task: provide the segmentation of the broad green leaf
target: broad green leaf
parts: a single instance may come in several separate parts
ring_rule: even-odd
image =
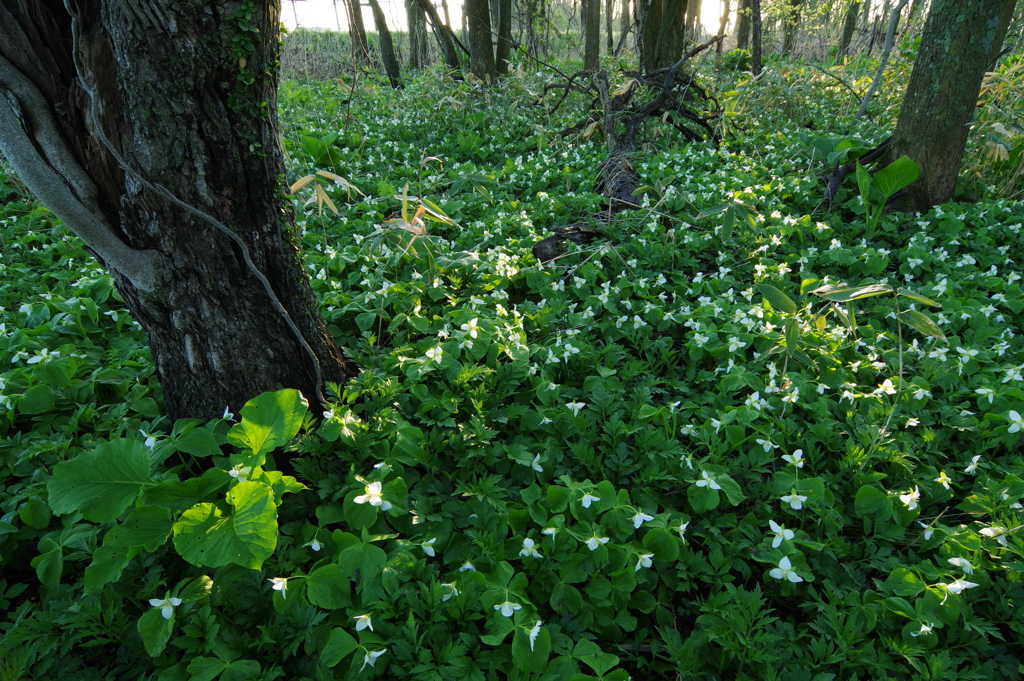
[[[99,523],[113,522],[138,496],[147,487],[154,484],[151,477],[152,465],[150,453],[143,443],[136,440],[121,439],[102,443],[94,450],[57,465],[48,486],[50,508],[60,516],[78,510],[88,520]]]
[[[789,313],[795,313],[798,308],[794,301],[787,296],[784,292],[773,286],[766,284],[758,284],[757,287],[759,291],[768,302],[776,309],[782,312]]]
[[[45,540],[39,543],[39,550],[44,552],[37,556],[31,561],[31,565],[36,571],[37,576],[41,583],[52,590],[56,590],[59,586],[63,568],[63,548],[51,540]]]
[[[35,385],[28,388],[22,396],[18,404],[18,409],[20,413],[31,415],[46,413],[53,409],[55,402],[55,394],[52,388],[47,385]]]
[[[934,321],[921,312],[916,310],[905,310],[900,312],[897,316],[900,321],[913,328],[924,335],[942,339],[947,338]]]
[[[730,205],[723,215],[723,220],[720,237],[723,243],[728,243],[731,239],[737,210],[735,205]]]
[[[172,529],[172,519],[170,509],[158,506],[144,506],[133,511],[123,524],[116,526],[107,532],[102,545],[93,554],[93,562],[86,568],[84,581],[86,593],[94,593],[106,584],[117,580],[132,557],[142,548],[152,552],[165,542]]]
[[[213,658],[200,656],[194,659],[188,666],[188,672],[192,675],[189,681],[212,681],[220,675],[227,667],[228,663],[218,658]]]
[[[716,480],[726,495],[730,503],[735,506],[741,503],[744,498],[740,487],[730,476],[722,474],[717,476]]]
[[[857,493],[855,499],[855,510],[858,516],[863,517],[869,515],[879,515],[883,521],[891,517],[892,511],[892,502],[887,493],[878,488],[871,485],[865,485],[860,488]]]
[[[870,175],[864,166],[858,161],[856,165],[856,176],[858,187],[860,194],[863,199],[865,210],[870,206],[870,189],[871,179]]]
[[[531,644],[530,635],[532,628],[527,628],[522,626],[516,627],[512,644],[512,653],[513,661],[517,668],[524,672],[541,672],[545,670],[551,650],[551,638],[547,628],[541,625],[537,631]]]
[[[925,297],[922,295],[902,287],[897,289],[896,295],[906,297],[926,305],[934,307],[941,308],[942,304]]]
[[[677,536],[660,529],[651,529],[644,535],[642,543],[644,547],[654,554],[655,560],[664,561],[674,561],[678,560],[679,554],[679,542]]]
[[[712,490],[708,487],[699,487],[695,484],[691,484],[687,490],[687,497],[694,512],[699,513],[713,510],[718,507],[720,501],[718,491]]]
[[[320,662],[328,667],[333,667],[340,663],[343,659],[349,655],[358,648],[358,644],[354,638],[341,627],[334,627],[331,632],[320,656]]]
[[[926,589],[925,585],[917,575],[905,568],[896,568],[885,581],[884,585],[886,589],[898,596],[915,596],[921,593]]]
[[[360,542],[343,550],[338,558],[343,574],[350,579],[355,579],[358,570],[359,576],[358,582],[360,594],[374,593],[378,588],[381,573],[387,561],[387,554],[377,546]]]
[[[213,433],[206,428],[202,427],[196,427],[182,435],[175,441],[175,446],[177,451],[187,453],[198,457],[221,456],[222,452],[216,438]]]
[[[313,605],[329,610],[351,606],[352,602],[350,596],[350,582],[338,564],[332,563],[313,570],[307,577],[307,598]]]
[[[184,559],[196,566],[218,567],[232,563],[252,569],[260,569],[262,564],[275,550],[278,532],[276,506],[272,489],[261,482],[245,481],[238,484],[226,494],[233,512],[226,516],[219,506],[209,503],[198,504],[182,514],[181,518],[173,527],[175,547]]]
[[[23,523],[34,529],[43,530],[48,527],[52,514],[50,510],[45,503],[37,499],[33,499],[25,504],[19,512],[19,517]]]
[[[261,668],[258,662],[254,660],[234,660],[228,664],[221,676],[219,681],[257,681],[260,677]]]
[[[841,303],[853,301],[892,292],[894,288],[885,284],[872,284],[858,287],[833,286],[829,285],[815,289],[811,293],[832,301]]]
[[[228,434],[229,441],[239,446],[248,448],[258,460],[258,465],[262,465],[262,456],[287,443],[297,434],[307,410],[307,402],[298,390],[286,389],[280,391],[264,393],[249,401],[240,411],[241,421],[233,426]]]
[[[173,632],[174,615],[173,611],[170,619],[164,619],[160,608],[150,607],[147,601],[145,605],[149,608],[141,617],[137,624],[137,630],[144,643],[147,653],[152,657],[158,657],[163,651]]]
[[[63,357],[58,359],[40,363],[36,365],[33,371],[33,377],[37,380],[48,385],[53,388],[61,388],[69,386],[75,369],[73,358],[67,357]]]
[[[903,156],[891,164],[877,171],[872,181],[874,185],[884,195],[883,203],[887,201],[897,192],[917,180],[920,174],[920,168],[909,156]]]

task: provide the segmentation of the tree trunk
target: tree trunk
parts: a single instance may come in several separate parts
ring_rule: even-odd
[[[702,25],[701,21],[702,7],[703,0],[689,0],[686,12],[686,16],[687,36],[695,40],[699,37]],[[685,41],[682,41],[681,46],[685,46]],[[680,50],[680,57],[683,51]]]
[[[863,0],[851,0],[850,4],[847,11],[844,23],[842,36],[838,54],[841,57],[849,54],[853,36],[856,28],[857,19],[863,5]]]
[[[641,13],[641,24],[638,33],[638,41],[640,45],[641,64],[643,72],[648,73],[657,68],[658,60],[658,36],[663,17],[663,5],[666,0],[637,0],[637,6]]]
[[[730,4],[730,0],[724,0],[723,5],[723,10],[717,35],[725,36],[727,31],[729,15],[731,9]],[[723,50],[724,39],[718,41],[716,48],[716,54],[721,55]]]
[[[614,48],[614,23],[613,18],[614,12],[615,0],[606,0],[605,14],[606,24],[606,53],[611,54]]]
[[[645,73],[674,64],[682,56],[686,41],[686,28],[688,0],[653,0],[650,4],[643,22],[643,64]]]
[[[457,51],[456,51],[454,34],[448,24],[442,23],[434,7],[429,0],[416,0],[429,18],[433,32],[437,41],[446,65],[454,71],[458,71],[461,67]]]
[[[361,4],[360,0],[346,0],[350,22],[349,29],[352,46],[353,58],[357,63],[368,63],[371,61],[368,43],[361,10]]]
[[[430,52],[427,38],[425,13],[415,0],[406,0],[406,7],[410,44],[409,65],[417,69],[424,69],[430,64]]]
[[[475,76],[489,84],[495,83],[496,75],[494,56],[494,48],[491,35],[491,26],[488,0],[467,0],[464,5],[466,16],[471,68]]]
[[[751,14],[751,30],[752,56],[751,60],[752,74],[756,77],[760,75],[762,68],[762,26],[760,0],[750,0]]]
[[[743,50],[748,50],[750,42],[750,24],[751,0],[740,0],[739,7],[737,13],[737,48]]]
[[[512,0],[498,0],[500,15],[497,23],[496,70],[499,75],[504,75],[509,73],[512,42]]]
[[[400,67],[395,54],[391,33],[387,25],[386,18],[377,0],[369,0],[370,5],[379,39],[381,56],[390,83],[393,88],[401,88]]]
[[[783,20],[783,40],[782,53],[791,53],[794,48],[800,16],[800,8],[802,0],[788,0]]]
[[[895,131],[879,167],[885,166],[905,155],[914,160],[921,168],[920,178],[891,204],[895,209],[924,211],[953,198],[961,160],[984,73],[1000,49],[1017,0],[933,0]]]
[[[82,0],[71,3],[78,13],[77,32],[63,4],[54,0],[0,0],[0,131],[0,148],[20,177],[108,267],[129,311],[146,331],[169,417],[218,418],[226,406],[234,410],[259,392],[292,387],[315,403],[325,381],[344,382],[350,372],[324,323],[295,246],[293,213],[286,189],[276,110],[279,3],[266,3],[256,11],[227,12],[200,0]],[[85,81],[76,76],[76,55]]]
[[[598,67],[600,52],[600,24],[602,4],[601,0],[585,0],[584,16],[585,20],[585,37],[584,70],[593,71]]]
[[[622,0],[621,4],[620,29],[620,33],[619,44],[616,50],[616,56],[618,56],[621,52],[626,36],[629,32],[632,24],[630,12],[630,0]]]

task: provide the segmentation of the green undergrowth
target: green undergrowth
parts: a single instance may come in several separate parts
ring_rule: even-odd
[[[0,451],[3,455],[0,531],[0,678],[209,680],[375,678],[430,679],[1006,679],[1018,676],[1024,620],[1021,614],[1024,372],[1021,204],[990,198],[938,207],[926,215],[883,215],[868,239],[862,203],[852,179],[830,214],[820,210],[823,137],[877,141],[889,132],[875,121],[850,130],[851,101],[845,87],[802,65],[781,64],[756,86],[737,74],[718,73],[730,117],[722,146],[680,144],[656,122],[643,131],[648,150],[634,155],[642,208],[620,215],[597,241],[542,267],[529,249],[549,228],[583,220],[603,206],[592,187],[603,154],[601,134],[563,138],[554,133],[580,119],[587,103],[573,95],[553,116],[537,98],[549,76],[521,71],[489,92],[428,73],[401,92],[288,82],[280,92],[291,183],[312,175],[296,193],[299,238],[330,328],[361,373],[346,386],[329,385],[331,407],[321,415],[292,390],[255,397],[240,413],[210,422],[166,421],[143,334],[122,308],[108,278],[48,214],[5,184],[0,285]],[[786,96],[817,121],[816,131],[759,117],[761,101]],[[878,98],[876,115],[890,115],[899,83]],[[858,84],[872,72],[855,63],[836,72]]]

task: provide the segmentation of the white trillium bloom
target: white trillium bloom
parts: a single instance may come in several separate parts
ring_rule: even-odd
[[[918,503],[920,500],[920,491],[918,486],[915,486],[914,490],[907,493],[899,495],[900,501],[907,506],[908,510],[912,511],[918,508]]]
[[[639,510],[632,518],[633,523],[635,529],[639,529],[644,522],[650,521],[654,519],[653,516],[646,514]]]
[[[392,508],[391,503],[383,499],[382,484],[380,481],[375,481],[364,487],[366,494],[355,497],[353,501],[358,504],[363,504],[368,503],[372,506],[379,507],[382,511],[386,511]]]
[[[979,586],[977,583],[973,583],[965,580],[960,579],[948,584],[944,585],[947,591],[951,593],[958,594],[965,590]]]
[[[495,611],[500,611],[503,616],[508,617],[512,617],[515,611],[521,610],[522,608],[521,604],[515,603],[510,601],[506,601],[503,603],[493,606]]]
[[[286,594],[288,578],[284,577],[269,578],[268,581],[272,583],[272,589],[281,592],[282,598],[286,598]]]
[[[367,614],[356,616],[352,618],[357,621],[355,628],[357,632],[366,629],[373,630],[371,615]]]
[[[1024,429],[1024,418],[1016,411],[1012,410],[1008,412],[1008,419],[1011,425],[1007,428],[1009,433],[1014,433]]]
[[[934,481],[942,484],[945,489],[949,490],[952,482],[951,478],[948,477],[946,473],[942,471],[939,476]]]
[[[523,541],[523,547],[518,554],[523,557],[543,558],[542,554],[536,549],[534,541],[530,538],[525,538]]]
[[[790,455],[783,455],[782,458],[790,464],[800,468],[804,466],[803,454],[802,449],[797,449]]]
[[[436,537],[429,540],[420,544],[421,547],[426,555],[433,558],[436,554],[433,545],[436,541]]]
[[[443,347],[439,345],[431,348],[427,350],[425,354],[429,361],[434,361],[438,363],[441,363],[443,359]]]
[[[699,487],[708,487],[712,490],[722,490],[721,486],[706,471],[702,471],[702,478],[695,483]]]
[[[1005,528],[997,526],[993,526],[980,529],[980,533],[985,536],[996,540],[1000,544],[1005,547],[1007,544],[1006,536],[1007,531]]]
[[[803,502],[807,500],[807,496],[799,495],[794,492],[790,495],[781,497],[780,500],[789,504],[793,510],[801,510],[803,506]]]
[[[953,565],[962,569],[965,574],[969,575],[973,574],[973,567],[967,559],[959,557],[948,558],[948,562]]]
[[[647,554],[641,554],[635,568],[635,572],[637,572],[642,568],[651,568],[653,564],[652,561],[654,555],[652,552]]]
[[[541,620],[537,620],[534,626],[529,632],[529,640],[531,651],[533,651],[534,647],[535,641],[539,634],[541,629],[542,622]]]
[[[926,624],[922,623],[919,632],[911,632],[909,636],[916,637],[926,634],[931,633],[934,627],[934,623],[930,623]]]
[[[924,540],[929,541],[934,533],[934,529],[922,522],[918,521],[918,523],[924,530],[923,534],[924,536]]]
[[[373,652],[367,651],[365,655],[362,667],[360,668],[360,672],[364,670],[366,666],[375,667],[375,663],[378,658],[386,653],[387,649],[386,648],[379,651]]]
[[[471,562],[468,560],[459,568],[459,572],[473,571],[475,573],[476,569]]]
[[[252,471],[252,467],[238,464],[227,473],[239,482],[243,482],[247,480],[249,475]]]
[[[478,334],[478,318],[474,318],[467,323],[461,325],[461,330],[465,331],[473,338],[477,338]]]
[[[448,601],[453,597],[458,596],[459,593],[454,583],[442,583],[441,586],[448,589],[448,593],[444,594],[442,597],[442,602]]]
[[[559,529],[555,527],[548,527],[542,530],[542,534],[553,537],[559,532]]]
[[[778,567],[771,570],[769,574],[774,578],[782,580],[787,579],[793,583],[798,583],[804,581],[792,568],[791,562],[787,555],[781,559]]]
[[[595,535],[589,539],[585,542],[589,549],[593,551],[597,549],[599,545],[607,544],[611,539],[607,537],[598,537]]]
[[[678,530],[679,533],[684,545],[687,545],[685,534],[689,524],[689,520],[685,523],[681,524]]]
[[[578,415],[580,411],[587,406],[585,403],[576,401],[578,402],[572,402],[566,403],[566,407],[572,411],[574,416]]]
[[[977,469],[979,462],[983,455],[977,455],[972,458],[971,463],[965,468],[964,472],[970,474],[975,473]]]
[[[772,548],[778,548],[784,540],[790,540],[794,539],[795,535],[794,531],[785,528],[785,526],[777,524],[774,520],[770,520],[769,522],[771,530],[775,533],[772,545]]]
[[[320,551],[324,547],[323,543],[319,542],[315,536],[311,541],[304,545],[309,547],[316,552]]]
[[[543,472],[543,467],[540,462],[541,460],[541,455],[537,454],[533,460],[531,464],[532,469],[538,472]]]
[[[171,619],[173,612],[173,607],[179,606],[183,601],[179,598],[175,598],[170,597],[163,599],[150,599],[149,604],[153,607],[160,608],[162,617],[167,620]]]
[[[599,497],[586,493],[581,500],[581,505],[585,508],[589,508],[593,502],[602,500]]]

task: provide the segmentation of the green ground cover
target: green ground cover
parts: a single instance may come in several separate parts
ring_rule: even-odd
[[[1024,360],[1023,204],[1002,199],[983,180],[967,183],[965,199],[920,215],[886,215],[870,230],[852,177],[831,213],[819,208],[826,153],[839,138],[877,142],[891,126],[908,64],[898,64],[867,120],[848,130],[855,103],[844,86],[806,65],[777,63],[758,85],[708,64],[729,114],[723,145],[682,144],[653,122],[633,163],[641,179],[640,209],[623,214],[591,245],[541,267],[529,250],[552,227],[578,221],[603,207],[591,189],[604,153],[601,136],[560,138],[553,132],[578,120],[586,102],[573,99],[554,116],[532,103],[552,76],[521,71],[489,92],[428,73],[400,92],[338,83],[283,83],[280,100],[292,182],[326,170],[296,191],[299,239],[331,329],[362,373],[347,386],[331,386],[332,408],[321,419],[292,391],[260,396],[238,414],[208,423],[166,420],[144,335],[119,304],[108,277],[54,219],[10,182],[3,184],[0,264],[0,513],[0,678],[209,680],[375,678],[428,679],[1015,679],[1024,654],[1021,523]],[[834,72],[863,91],[872,65],[855,62]]]

